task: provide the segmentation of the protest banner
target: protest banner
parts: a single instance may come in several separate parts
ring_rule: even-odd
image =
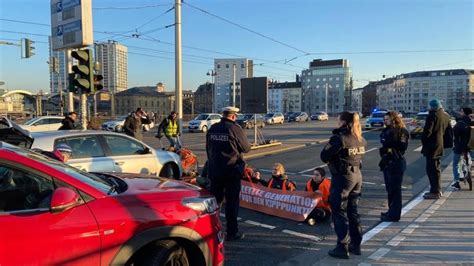
[[[317,192],[293,191],[281,191],[283,190],[269,188],[246,181],[242,181],[242,185],[240,197],[240,206],[267,214],[287,219],[298,221],[304,221],[321,199],[321,194]]]

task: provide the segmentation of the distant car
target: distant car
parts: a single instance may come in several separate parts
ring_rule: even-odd
[[[307,113],[305,112],[294,112],[289,118],[289,122],[293,122],[291,121],[298,122],[304,122],[309,121],[309,117]]]
[[[385,126],[384,121],[384,117],[387,112],[388,111],[376,111],[372,113],[370,117],[367,118],[365,126],[365,129],[384,128]]]
[[[409,131],[411,137],[413,138],[420,137],[423,133],[423,131],[429,112],[427,111],[423,112],[419,112],[412,120],[407,126],[407,130]],[[452,118],[450,118],[450,123],[452,128],[456,124],[456,120]]]
[[[327,113],[323,112],[317,112],[311,115],[311,120],[317,120],[321,121],[326,120],[326,122],[329,118]]]
[[[153,148],[127,135],[112,132],[89,130],[67,130],[48,132],[38,132],[30,133],[18,130],[13,130],[2,126],[0,129],[0,141],[33,149],[39,149],[47,151],[52,151],[59,143],[64,143],[71,147],[73,152],[71,158],[67,163],[79,169],[89,172],[104,172],[133,173],[146,174],[177,179],[181,177],[182,172],[181,161],[178,154]],[[2,117],[1,124],[3,125],[7,123]],[[18,126],[13,123],[11,123],[12,127]]]
[[[196,132],[194,131],[203,132],[207,132],[210,127],[214,124],[219,122],[220,121],[222,117],[220,114],[210,113],[202,113],[197,116],[192,120],[189,122],[188,127],[188,131],[191,132]]]
[[[253,128],[255,125],[255,117],[256,119],[256,123],[257,127],[263,128],[265,125],[264,118],[262,115],[258,114],[252,115],[254,114],[239,114],[236,121],[242,128]]]
[[[283,124],[285,119],[283,114],[281,113],[269,113],[265,115],[264,119],[266,124]]]
[[[113,120],[112,120],[105,122],[101,125],[101,129],[104,130],[116,132],[122,132],[124,131],[123,127],[126,119],[129,115],[124,115],[126,116],[120,116]],[[148,131],[153,128],[154,128],[155,124],[156,123],[152,122],[149,124],[143,124],[142,127],[144,131]]]
[[[135,174],[101,173],[94,174],[84,172],[26,149],[0,142],[0,221],[1,251],[0,260],[3,265],[201,265],[215,266],[224,264],[224,235],[219,217],[219,207],[215,198],[206,191],[196,186],[180,181]],[[27,251],[21,247],[33,247]]]
[[[289,117],[295,113],[296,112],[288,112],[284,114],[284,119],[285,121],[289,121]]]
[[[33,118],[29,120],[22,125],[20,125],[22,128],[27,130],[31,132],[48,131],[55,131],[59,129],[62,125],[62,120],[66,117],[60,116],[41,116],[39,117]]]

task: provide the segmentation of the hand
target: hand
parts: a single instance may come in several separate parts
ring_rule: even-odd
[[[260,172],[255,172],[254,177],[255,179],[260,180]]]

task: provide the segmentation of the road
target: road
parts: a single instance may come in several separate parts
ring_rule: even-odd
[[[226,243],[226,265],[273,265],[298,255],[304,251],[325,249],[335,244],[334,233],[329,220],[313,226],[267,215],[246,209],[240,208],[240,229],[246,233],[246,237],[242,241]],[[246,162],[262,172],[264,178],[269,178],[272,165],[278,161],[284,164],[289,178],[295,181],[299,190],[303,190],[312,168],[324,165],[318,156],[331,135],[331,130],[336,127],[336,122],[332,120],[327,122],[312,121],[307,123],[295,123],[265,127],[262,131],[266,138],[277,139],[284,144],[279,147],[252,151]],[[379,137],[380,131],[364,131],[363,134],[368,143],[362,169],[364,183],[359,207],[364,233],[379,223],[379,213],[386,210],[386,195],[383,178],[378,166],[379,158],[378,150],[380,146]],[[407,162],[407,169],[403,182],[403,201],[404,205],[426,188],[428,182],[425,172],[425,162],[420,153],[421,142],[417,139],[410,141],[406,156]],[[205,154],[204,133],[183,133],[183,143],[198,155],[200,162],[205,162]],[[153,137],[153,133],[147,132],[144,141],[156,147],[160,146]],[[252,139],[253,130],[246,130],[248,136]],[[317,255],[313,262],[319,261]],[[327,254],[314,252],[323,256]],[[444,156],[450,156],[449,152]],[[446,165],[442,164],[443,170]]]

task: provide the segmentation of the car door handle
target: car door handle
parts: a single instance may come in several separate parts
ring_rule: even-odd
[[[115,162],[115,165],[119,165],[120,166],[124,164],[126,162],[122,161],[120,162]]]

